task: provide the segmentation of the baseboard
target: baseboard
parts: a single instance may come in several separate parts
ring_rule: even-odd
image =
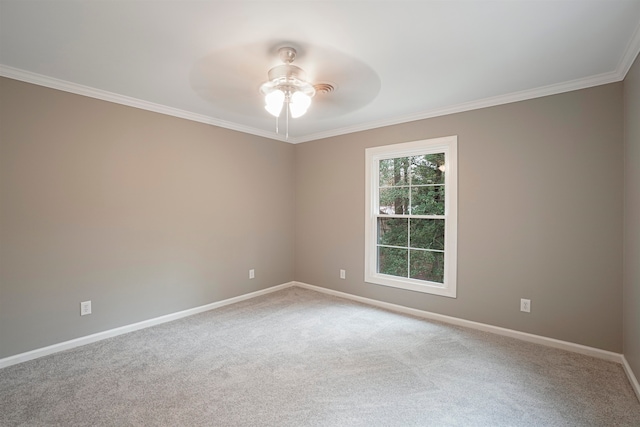
[[[623,354],[622,358],[622,362],[624,370],[639,401],[640,401],[640,384],[625,356]]]
[[[623,358],[622,354],[546,337],[518,331],[435,313],[380,301],[312,285],[300,282],[294,282],[296,286],[307,289],[351,300],[397,312],[407,314],[418,317],[483,331],[514,338],[529,342],[569,351],[623,364]]]
[[[300,282],[294,282],[295,286],[346,299],[414,316],[492,333],[546,346],[582,354],[621,364],[638,399],[640,402],[640,385],[638,380],[623,354],[617,353],[569,342],[523,332],[481,323],[402,306],[338,291]]]
[[[578,344],[490,325],[389,303],[316,286],[301,282],[292,282],[287,283],[216,302],[105,331],[67,341],[0,359],[0,369],[6,367],[109,338],[168,322],[250,299],[295,286],[389,310],[414,316],[492,333],[582,354],[622,364],[625,372],[635,393],[640,401],[640,386],[637,379],[624,355]]]
[[[81,346],[102,340],[171,321],[218,308],[281,290],[295,285],[295,282],[289,282],[261,290],[216,302],[170,314],[128,325],[63,342],[15,355],[0,359],[0,369],[6,367],[55,353]]]

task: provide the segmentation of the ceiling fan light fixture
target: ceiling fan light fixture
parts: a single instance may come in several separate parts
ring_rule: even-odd
[[[306,94],[302,92],[297,91],[291,95],[290,104],[289,103],[291,116],[293,118],[297,118],[305,114],[309,107],[311,103],[311,97]]]
[[[291,64],[296,56],[296,50],[290,47],[284,47],[278,50],[280,59],[284,62],[284,64],[271,68],[268,73],[269,80],[260,86],[260,92],[265,96],[265,108],[268,112],[276,117],[279,117],[284,105],[287,104],[287,110],[292,118],[297,118],[305,114],[311,105],[311,98],[315,95],[316,91],[313,85],[306,81],[306,73],[301,68]]]
[[[285,95],[283,91],[277,89],[265,95],[265,109],[271,114],[276,117],[280,115],[283,107],[283,103],[285,99]]]

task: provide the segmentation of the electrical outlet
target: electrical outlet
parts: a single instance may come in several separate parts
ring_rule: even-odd
[[[254,279],[255,277],[255,271],[254,269],[250,269],[249,272],[249,279]]]
[[[521,299],[520,307],[520,311],[529,313],[531,309],[531,300],[529,299]]]
[[[91,305],[91,301],[80,302],[80,314],[81,316],[88,315],[92,313]]]
[[[340,269],[340,278],[342,279],[346,279],[346,271],[344,269]]]

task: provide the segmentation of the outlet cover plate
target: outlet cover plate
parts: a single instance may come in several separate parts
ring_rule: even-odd
[[[526,312],[529,313],[531,309],[531,300],[529,299],[521,299],[520,309],[522,312]]]
[[[81,316],[88,315],[92,313],[91,305],[91,301],[80,302],[80,312]]]

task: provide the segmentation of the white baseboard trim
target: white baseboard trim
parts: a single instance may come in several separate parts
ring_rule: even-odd
[[[529,342],[569,351],[623,364],[623,355],[617,353],[582,345],[546,337],[486,324],[407,307],[358,296],[346,293],[299,282],[294,282],[296,286],[307,289],[351,300],[401,313],[407,314],[418,317],[483,331],[514,338]]]
[[[295,286],[346,299],[370,305],[413,316],[483,331],[555,348],[573,352],[621,364],[628,379],[639,401],[640,401],[640,385],[635,375],[623,354],[617,353],[569,342],[532,334],[495,326],[444,315],[439,314],[358,296],[301,282],[294,282]]]
[[[627,376],[636,395],[640,402],[640,384],[638,380],[630,366],[625,356],[623,354],[622,361],[623,367]]]
[[[67,341],[0,359],[0,369],[48,355],[124,334],[175,320],[222,307],[274,292],[294,286],[382,308],[389,310],[414,316],[501,335],[586,355],[622,364],[625,372],[635,393],[640,401],[640,385],[624,355],[591,347],[509,329],[407,307],[316,286],[301,282],[292,281],[287,283],[216,302],[105,331]]]
[[[294,286],[296,282],[289,282],[261,290],[216,302],[158,317],[78,338],[19,354],[0,359],[0,369],[6,367],[62,351],[70,349],[113,337],[157,325],[236,303]]]

